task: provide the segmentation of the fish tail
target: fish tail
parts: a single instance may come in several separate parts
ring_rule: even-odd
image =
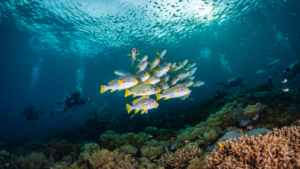
[[[156,100],[160,100],[161,98],[160,94],[156,94]]]
[[[131,67],[133,67],[134,62],[134,58],[132,61]]]
[[[101,94],[105,92],[107,90],[105,85],[101,85],[101,89],[100,92]]]
[[[128,89],[126,89],[125,92],[125,97],[130,96],[128,95],[132,95],[130,94]]]
[[[128,115],[131,111],[131,106],[128,104],[126,104],[126,109],[127,107]]]

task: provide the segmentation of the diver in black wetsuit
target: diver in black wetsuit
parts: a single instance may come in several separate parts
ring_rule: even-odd
[[[83,100],[87,100],[91,102],[89,103],[92,103],[90,99],[89,98],[87,99],[83,99],[81,98],[81,94],[80,92],[76,92],[72,94],[66,98],[61,101],[63,102],[58,102],[55,104],[59,104],[61,107],[61,109],[51,110],[51,112],[50,112],[52,119],[54,116],[54,112],[65,112],[70,109],[72,108],[72,111],[76,111],[78,105],[85,105],[86,103],[87,102]]]
[[[300,61],[299,59],[293,63],[290,67],[284,70],[283,76],[291,80],[293,80],[296,76],[299,72],[300,74]],[[290,72],[292,73],[287,73]]]
[[[219,83],[215,83],[215,85],[220,85],[220,84],[224,86],[226,90],[227,89],[228,89],[232,87],[238,87],[239,85],[239,88],[247,86],[247,84],[242,84],[242,80],[243,81],[245,80],[241,77],[239,76],[230,80],[228,80],[228,84],[227,84],[223,82]]]
[[[18,114],[23,115],[24,115],[27,121],[28,120],[38,120],[39,118],[38,114],[44,114],[43,111],[34,111],[34,107],[30,104],[29,104],[25,111]]]

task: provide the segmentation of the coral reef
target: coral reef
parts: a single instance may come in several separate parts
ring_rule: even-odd
[[[46,157],[43,153],[36,153],[34,152],[26,156],[25,157],[21,156],[16,159],[16,163],[19,168],[26,169],[32,169],[49,168],[46,166],[50,166],[50,163]]]
[[[110,130],[109,130],[100,136],[101,146],[110,150],[114,150],[124,145],[128,145],[129,144],[137,148],[140,148],[147,139],[148,141],[149,137],[144,133],[137,133],[139,134],[129,133],[123,134],[121,135]]]
[[[259,135],[257,137],[253,136],[249,138],[247,135],[242,137],[237,141],[232,141],[232,140],[224,142],[222,147],[216,149],[212,152],[211,157],[208,157],[206,161],[207,163],[207,169],[224,168],[290,168],[300,168],[300,164],[299,160],[300,156],[300,143],[299,138],[300,140],[300,126],[294,126],[292,127],[284,127],[281,129],[274,129],[274,132],[267,133],[265,136]]]
[[[62,161],[65,156],[70,156],[72,157],[72,161],[76,161],[81,151],[81,146],[77,145],[74,145],[65,140],[60,141],[56,140],[51,140],[48,144],[46,148],[42,150],[42,151],[49,160],[50,156],[52,158],[56,161]]]
[[[244,113],[245,117],[249,120],[253,119],[256,115],[256,114],[260,114],[264,112],[266,109],[266,107],[260,103],[256,103],[255,105],[249,105],[244,109]]]
[[[179,169],[181,168],[185,168],[188,166],[189,162],[195,158],[199,157],[202,153],[201,149],[194,145],[193,145],[180,149],[174,153],[170,152],[165,153],[160,159],[159,158],[158,164],[165,167],[170,166],[173,168]]]
[[[120,147],[119,150],[121,153],[127,154],[136,155],[136,154],[138,150],[138,149],[131,145],[124,145]]]

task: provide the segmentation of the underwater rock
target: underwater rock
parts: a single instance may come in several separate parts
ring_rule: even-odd
[[[261,129],[256,129],[249,131],[246,133],[242,134],[235,132],[228,132],[222,137],[214,144],[211,146],[207,147],[204,151],[205,152],[211,152],[218,144],[218,142],[224,142],[231,139],[234,140],[234,139],[238,140],[241,137],[246,135],[250,138],[252,136],[258,136],[260,134],[264,135],[265,134],[266,134],[271,131],[271,130],[263,128],[259,128]]]

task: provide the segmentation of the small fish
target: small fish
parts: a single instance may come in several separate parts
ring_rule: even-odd
[[[278,59],[274,59],[267,64],[267,66],[270,66],[280,61],[280,58],[276,58]]]
[[[191,93],[191,89],[190,91],[187,87],[183,86],[177,86],[173,87],[162,92],[164,94],[156,94],[157,100],[160,100],[162,98],[166,98],[163,100],[166,100],[170,98],[176,98],[181,97],[190,93]]]
[[[132,104],[133,104],[132,106],[128,104],[126,104],[126,109],[127,107],[128,115],[131,111],[131,110],[135,109],[135,113],[138,113],[139,110],[142,110],[142,113],[140,114],[148,113],[148,110],[151,109],[157,108],[159,105],[156,101],[150,98],[148,97],[150,96],[144,96],[140,98],[133,101]]]
[[[205,82],[203,81],[196,81],[193,86],[194,87],[199,87],[205,84]]]
[[[252,130],[253,129],[253,125],[248,125],[247,128],[247,130]]]
[[[161,89],[155,85],[146,83],[143,83],[139,84],[135,86],[131,89],[126,89],[125,92],[125,97],[126,97],[133,94],[133,97],[147,95],[147,96],[161,92]]]
[[[192,67],[194,68],[190,68],[192,69],[188,72],[190,72],[190,76],[193,76],[197,69],[197,67]]]
[[[142,62],[147,61],[148,57],[146,54],[142,59],[136,59],[139,61],[139,65],[138,63],[139,66]]]
[[[169,75],[165,75],[163,78],[163,81],[167,82],[169,79]]]
[[[184,63],[179,62],[179,65],[182,65],[182,67],[186,67],[184,66],[188,63],[188,59],[186,59],[182,62]]]
[[[175,72],[179,70],[182,68],[182,65],[178,65],[180,66],[175,66],[177,67],[173,68],[172,72],[173,72],[177,73]]]
[[[282,91],[287,92],[289,91],[289,88],[286,88],[282,89]]]
[[[155,68],[152,73],[153,73],[154,76],[160,77],[166,74],[170,69],[170,64],[172,63],[165,63]]]
[[[190,141],[186,140],[185,139],[185,143],[188,143]]]
[[[125,75],[127,76],[123,76],[119,77],[116,79],[108,83],[109,84],[108,86],[102,85],[101,84],[101,88],[100,92],[101,94],[105,92],[107,90],[111,89],[111,93],[112,92],[119,89],[120,90],[130,88],[136,85],[137,83],[138,85],[138,80],[134,77],[130,75]]]
[[[117,70],[113,72],[116,73],[114,74],[121,76],[132,75],[132,73],[126,70]]]
[[[186,68],[190,69],[196,66],[196,61],[195,63],[189,64],[188,65]]]
[[[146,135],[150,138],[154,137],[150,134]]]
[[[127,55],[128,56],[132,56],[132,63],[131,67],[133,67],[134,61],[135,59],[136,61],[136,56],[139,55],[140,55],[140,53],[136,53],[136,49],[134,48],[132,48],[132,53]]]
[[[161,82],[157,83],[157,85],[161,90],[165,90],[169,88],[169,86],[167,82],[165,81],[159,81]]]
[[[175,62],[171,65],[172,71],[176,66],[176,62]]]
[[[190,80],[187,80],[182,83],[185,87],[189,87],[193,85],[194,82]]]
[[[172,81],[171,82],[171,86],[175,85],[180,79],[178,78],[180,77],[174,77]]]
[[[289,80],[285,79],[284,79],[280,82],[283,83],[285,83]]]
[[[8,168],[9,164],[9,163],[7,163],[6,165]]]
[[[153,156],[148,159],[152,160],[156,158],[158,156],[156,155]]]
[[[159,57],[162,61],[163,59],[163,58],[167,51],[165,48],[161,53],[157,52],[156,53],[157,55],[161,55]]]
[[[265,70],[261,69],[260,69],[256,71],[253,71],[253,73],[258,74],[265,72]]]
[[[195,77],[194,76],[190,76],[186,79],[189,80],[193,80]]]
[[[143,62],[135,68],[138,69],[139,68],[138,72],[143,71],[145,70],[148,64],[148,63],[149,62],[145,61]]]
[[[222,149],[223,145],[221,142],[218,142],[218,144]]]
[[[189,97],[190,93],[181,97],[180,96],[180,100],[184,100]]]
[[[159,58],[155,58],[153,61],[148,63],[150,65],[151,65],[149,70],[151,71],[159,64],[160,60]]]
[[[135,76],[134,74],[134,77],[138,78],[141,82],[143,82],[149,79],[150,78],[150,74],[148,72],[144,71],[142,71],[138,72]]]
[[[241,128],[241,134],[243,134],[243,130]]]
[[[145,83],[154,84],[156,84],[161,81],[161,79],[155,76],[151,76],[148,80],[145,81]]]

